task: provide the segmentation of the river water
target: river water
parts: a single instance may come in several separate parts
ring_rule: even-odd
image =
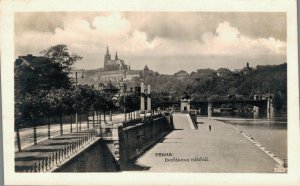
[[[216,119],[232,125],[242,131],[248,136],[252,138],[256,141],[262,145],[282,160],[287,159],[287,116],[274,116],[269,118],[265,115],[261,115],[260,117],[254,116],[253,113],[235,113],[233,117],[228,114],[224,113],[216,113],[212,116]]]

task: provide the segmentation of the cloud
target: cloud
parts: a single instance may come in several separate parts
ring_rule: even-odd
[[[60,20],[56,22],[48,17],[43,15],[37,22],[32,21],[31,16],[27,15],[23,17],[19,15],[16,18],[15,50],[16,56],[30,53],[38,55],[40,51],[54,45],[62,43],[67,44],[71,51],[84,57],[82,62],[78,63],[76,67],[89,69],[102,67],[103,63],[103,56],[108,44],[112,53],[117,50],[120,57],[126,60],[131,59],[139,59],[139,61],[131,61],[131,66],[144,64],[147,60],[143,61],[143,57],[159,61],[168,57],[186,58],[200,56],[236,56],[249,58],[249,55],[254,56],[278,55],[282,56],[286,55],[286,42],[275,37],[270,32],[268,37],[253,37],[248,35],[241,31],[239,27],[228,21],[216,21],[205,28],[205,26],[196,21],[211,18],[210,16],[198,17],[196,13],[185,13],[181,18],[178,13],[163,14],[157,13],[135,13],[105,12],[103,13],[91,13],[61,14]],[[166,15],[166,19],[156,22],[152,20],[160,20],[162,15]],[[28,28],[24,25],[33,25],[33,27]],[[60,14],[55,14],[56,19]],[[44,18],[40,28],[39,25]],[[187,19],[189,15],[191,19]],[[49,25],[47,29],[47,22]]]
[[[252,38],[258,38],[273,37],[277,39],[285,41],[286,39],[286,13],[266,12],[127,12],[122,15],[131,22],[132,22],[135,29],[145,32],[150,40],[156,37],[171,38],[179,40],[197,40],[201,43],[201,35],[206,32],[215,31],[218,24],[225,21],[229,22],[240,30],[240,32]]]
[[[273,55],[285,55],[286,51],[286,43],[282,41],[274,39],[273,37],[265,38],[260,38],[254,39],[247,36],[241,34],[237,28],[231,26],[229,22],[221,22],[216,29],[216,35],[212,35],[214,34],[210,32],[202,34],[202,39],[204,42],[204,44],[200,46],[202,54],[209,55],[245,55],[249,54],[256,55],[264,55],[268,54]]]
[[[108,35],[114,35],[118,34],[127,33],[131,28],[130,22],[124,18],[122,16],[120,13],[113,13],[113,14],[106,16],[101,16],[95,17],[92,24],[95,29],[100,32],[104,33]]]

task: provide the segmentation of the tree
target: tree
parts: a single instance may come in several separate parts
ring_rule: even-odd
[[[15,64],[15,88],[18,94],[22,94],[23,95],[27,93],[31,93],[37,90],[47,90],[63,88],[67,89],[71,87],[71,82],[67,72],[63,72],[63,68],[58,64],[54,63],[48,58],[44,57],[39,57],[28,56],[17,59]]]
[[[27,94],[24,97],[24,98],[21,103],[20,107],[22,114],[22,119],[27,120],[29,120],[33,122],[33,135],[34,145],[38,144],[37,143],[37,132],[36,134],[37,120],[38,118],[43,115],[42,110],[42,104],[43,106],[41,99],[40,99],[42,95],[38,92],[36,92],[36,94]]]
[[[67,45],[63,44],[58,44],[40,52],[46,57],[50,59],[53,63],[58,64],[62,67],[64,72],[70,72],[71,68],[72,65],[77,61],[82,59],[82,57],[76,54],[70,54],[68,50]]]
[[[128,113],[138,110],[139,110],[140,102],[139,98],[140,98],[137,94],[133,93],[129,93],[125,95],[124,95],[120,96],[118,101],[120,106],[120,107],[124,109],[125,106],[125,111]],[[124,102],[124,97],[125,96],[125,100]],[[131,117],[130,115],[129,117]]]
[[[65,100],[66,98],[66,90],[64,89],[56,89],[49,91],[47,95],[46,96],[49,101],[50,105],[50,107],[56,112],[54,112],[56,116],[59,116],[60,122],[60,133],[62,136],[63,132],[63,124],[62,119],[64,112],[65,114],[66,106]]]

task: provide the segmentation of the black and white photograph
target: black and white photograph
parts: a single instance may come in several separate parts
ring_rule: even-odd
[[[11,13],[12,28],[11,61],[1,61],[5,64],[10,62],[11,72],[9,89],[4,90],[6,78],[1,78],[2,102],[7,92],[13,99],[10,103],[10,120],[3,115],[3,125],[10,125],[10,130],[3,129],[4,137],[8,132],[10,137],[4,138],[4,151],[9,155],[11,160],[9,164],[11,174],[44,178],[71,172],[72,178],[84,174],[93,180],[93,175],[102,175],[101,180],[105,179],[105,173],[124,176],[128,174],[157,175],[191,173],[196,176],[207,173],[217,173],[225,177],[229,173],[247,173],[286,178],[300,162],[290,155],[295,147],[289,147],[293,141],[299,146],[296,132],[299,127],[299,116],[298,71],[291,77],[294,72],[289,69],[298,69],[296,53],[289,52],[294,46],[290,38],[295,36],[289,30],[289,11],[224,11],[153,10],[102,9],[98,11],[92,10],[21,11],[17,9]],[[195,182],[186,182],[200,185],[206,183],[199,180]],[[44,180],[47,185],[57,183]],[[2,108],[4,114],[6,109],[3,101]],[[111,177],[109,184],[115,184]],[[2,73],[6,71],[1,65]],[[7,161],[4,155],[4,166]],[[290,127],[295,127],[294,133]]]

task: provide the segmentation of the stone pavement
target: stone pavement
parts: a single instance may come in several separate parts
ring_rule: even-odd
[[[260,149],[243,136],[237,131],[229,125],[223,122],[214,120],[210,120],[207,118],[198,119],[198,130],[192,130],[188,124],[184,123],[184,119],[173,119],[178,123],[174,123],[176,129],[168,135],[159,143],[152,148],[136,161],[138,165],[150,167],[149,171],[160,172],[188,172],[235,173],[257,173],[266,172],[271,173],[275,170],[273,169],[281,166]],[[174,114],[174,118],[178,118],[178,114]],[[209,131],[209,124],[212,128],[212,131]]]
[[[191,119],[190,118],[189,114],[180,114],[177,113],[173,114],[173,119],[174,127],[175,129],[179,129],[190,130],[195,129]]]

